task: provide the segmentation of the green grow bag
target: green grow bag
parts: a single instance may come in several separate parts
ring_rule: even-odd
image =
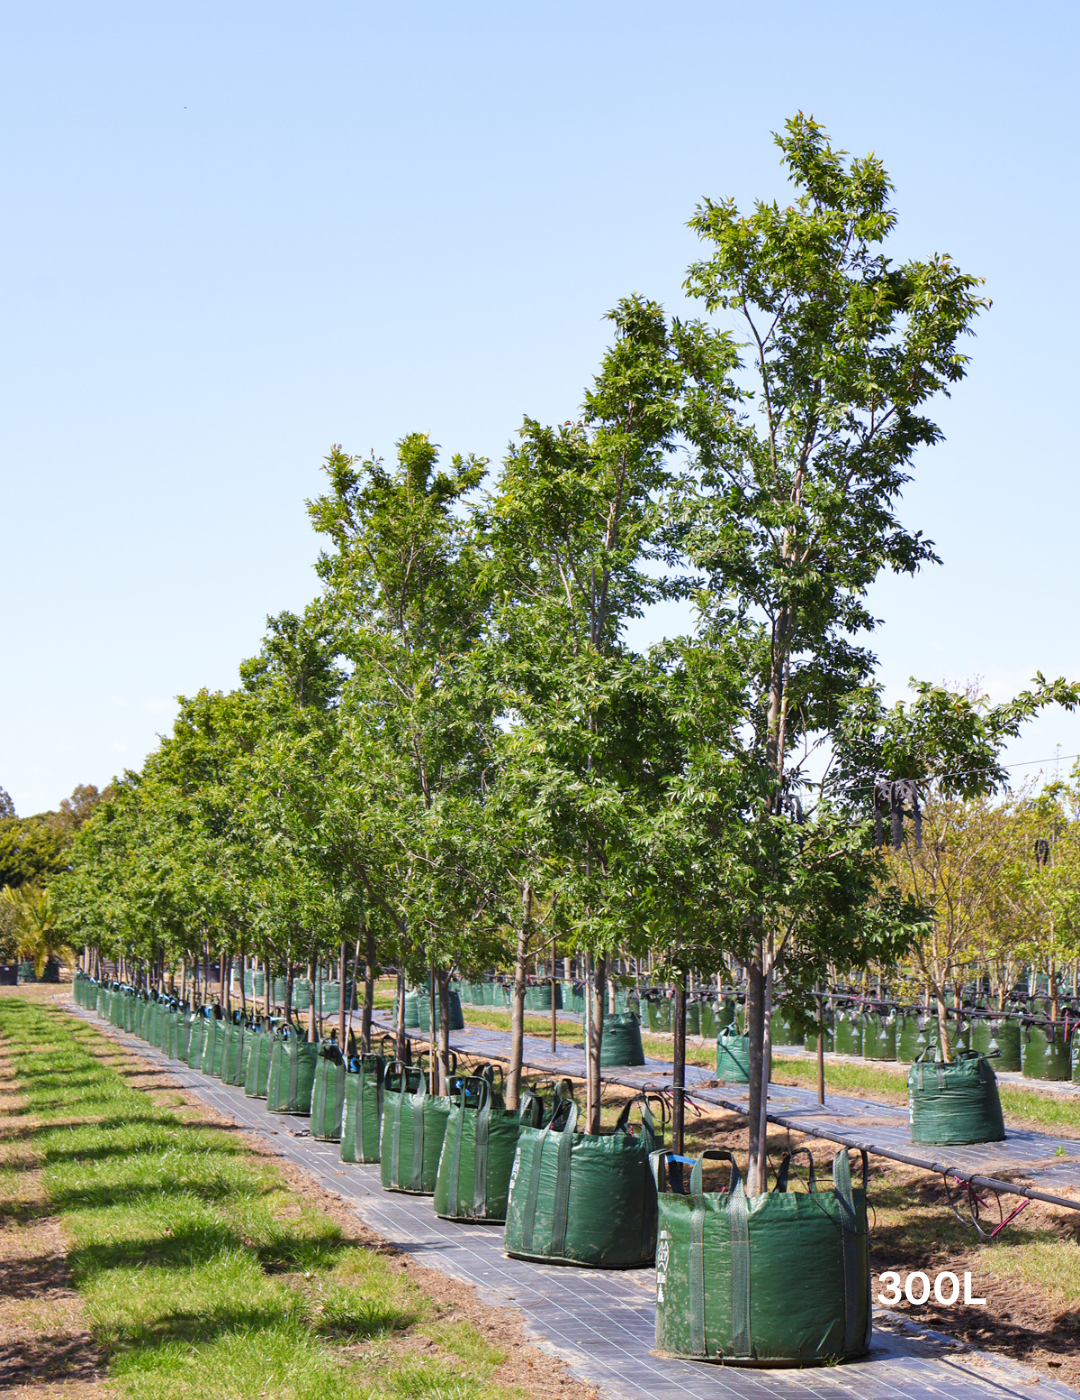
[[[700,1034],[707,1038],[715,1038],[719,1029],[715,1004],[711,1001],[705,1000],[700,1003]]]
[[[791,1031],[787,1016],[782,1009],[774,1008],[770,1016],[770,1041],[773,1046],[786,1046],[792,1043]]]
[[[1071,1076],[1069,1045],[1064,1035],[1062,1023],[1048,1023],[1030,1025],[1024,1028],[1022,1039],[1022,1073],[1024,1077],[1048,1081],[1068,1080]]]
[[[433,1196],[437,1180],[439,1161],[451,1105],[451,1098],[427,1093],[427,1076],[418,1069],[409,1069],[395,1060],[384,1071],[383,1102],[380,1147],[380,1178],[383,1189]]]
[[[720,1148],[703,1155],[731,1161],[728,1190],[721,1193],[703,1193],[701,1161],[694,1162],[688,1195],[665,1191],[667,1152],[654,1153],[652,1163],[659,1194],[655,1338],[657,1350],[679,1358],[764,1366],[816,1365],[864,1355],[870,1348],[872,1321],[866,1198],[867,1155],[862,1152],[863,1186],[853,1190],[847,1151],[838,1152],[833,1163],[833,1190],[818,1191],[811,1166],[809,1191],[788,1191],[786,1156],[774,1190],[748,1199],[732,1156]]]
[[[994,1060],[996,1069],[1003,1072],[1020,1072],[1023,1060],[1021,1028],[1020,1022],[1012,1018],[1001,1017],[990,1020],[991,1039],[988,1053]]]
[[[601,1068],[617,1066],[637,1066],[646,1064],[641,1037],[640,1023],[636,1015],[628,1013],[604,1016],[600,1064]]]
[[[205,1018],[203,1049],[199,1067],[204,1075],[210,1077],[214,1075],[215,1060],[220,1066],[221,1041],[223,1030],[223,1023],[212,1013]]]
[[[246,998],[262,1000],[265,995],[265,986],[266,976],[265,972],[247,970],[244,974],[244,990]]]
[[[245,1098],[267,1098],[270,1064],[274,1037],[265,1029],[255,1025],[246,1035],[248,1046],[244,1083]]]
[[[992,1033],[989,1018],[977,1017],[971,1023],[970,1048],[977,1053],[988,1054],[991,1048]]]
[[[690,1036],[698,1036],[702,1035],[701,1024],[701,1003],[695,1000],[686,1002],[685,1013],[685,1035]]]
[[[482,1220],[493,1223],[505,1222],[510,1180],[521,1124],[538,1127],[544,1105],[533,1094],[525,1094],[520,1112],[493,1105],[491,1084],[483,1076],[464,1079],[460,1091],[452,1097],[437,1173],[433,1203],[434,1212],[438,1217],[455,1220]]]
[[[917,1044],[920,1034],[920,1017],[916,1012],[903,1013],[898,1019],[897,1040],[897,1060],[904,1063],[913,1063],[925,1047],[926,1041],[920,1048]]]
[[[247,1053],[249,1035],[245,1024],[242,1020],[232,1024],[226,1045],[222,1066],[221,1077],[224,1083],[234,1086],[244,1087],[246,1077]]]
[[[542,1262],[567,1263],[604,1268],[630,1268],[650,1264],[655,1257],[657,1209],[655,1184],[649,1166],[649,1155],[663,1144],[646,1102],[641,1098],[642,1134],[634,1137],[627,1127],[633,1100],[626,1105],[613,1132],[600,1135],[576,1134],[577,1106],[569,1100],[564,1125],[561,1109],[543,1130],[521,1127],[510,1183],[504,1244],[508,1255]]]
[[[191,1018],[186,1061],[191,1067],[196,1069],[200,1068],[205,1041],[207,1021],[199,1012],[194,1012]]]
[[[547,981],[534,984],[526,988],[525,999],[525,1009],[538,1012],[545,1011],[550,1012],[552,1001],[551,982]],[[561,1010],[563,1005],[561,985],[556,981],[555,988],[555,1000],[556,1010]]]
[[[736,1003],[732,997],[725,997],[716,1005],[716,1024],[717,1034],[734,1024],[736,1015]]]
[[[717,1038],[716,1078],[722,1083],[749,1083],[749,1037],[745,1035],[733,1034],[728,1031],[722,1031]]]
[[[1071,1037],[1071,1053],[1072,1075],[1073,1082],[1080,1082],[1080,1036],[1074,1032]]]
[[[995,1074],[988,1060],[975,1052],[961,1050],[954,1061],[930,1063],[922,1059],[913,1065],[908,1074],[909,1113],[912,1143],[954,1145],[1001,1141],[1006,1136]]]
[[[191,1023],[190,1014],[185,1006],[177,1008],[176,1022],[175,1059],[186,1063],[191,1030]]]
[[[894,1013],[883,1016],[875,1012],[865,1014],[863,1025],[863,1049],[864,1057],[872,1060],[895,1061],[897,1057],[897,1021]]]
[[[319,1046],[302,1039],[291,1029],[280,1028],[272,1037],[269,1073],[267,1083],[267,1111],[308,1116],[311,1110],[311,1099]]]
[[[177,1051],[177,1027],[178,1013],[174,1008],[170,1007],[163,1012],[162,1021],[161,1050],[170,1058],[174,1059],[178,1058]]]
[[[836,1011],[834,1026],[834,1044],[837,1055],[862,1056],[862,1028],[858,1014],[845,1010]]]
[[[343,1119],[340,1153],[341,1160],[346,1162],[367,1163],[379,1162],[380,1154],[380,1136],[383,1098],[383,1074],[385,1062],[381,1055],[367,1054],[352,1061],[345,1077]]]
[[[325,1040],[319,1046],[311,1099],[311,1134],[314,1139],[325,1141],[339,1141],[342,1133],[346,1069],[341,1049],[334,1040]]]

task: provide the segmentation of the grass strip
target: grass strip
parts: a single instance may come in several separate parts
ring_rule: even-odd
[[[189,1125],[182,1099],[167,1090],[152,1094],[127,1084],[131,1072],[105,1037],[57,1012],[14,999],[0,1001],[0,1028],[26,1105],[27,1129],[51,1207],[73,1243],[68,1259],[73,1284],[84,1298],[93,1336],[109,1359],[109,1377],[122,1394],[148,1399],[226,1394],[244,1400],[404,1397],[438,1400],[491,1400],[508,1392],[487,1382],[504,1358],[468,1321],[440,1322],[437,1306],[374,1251],[347,1241],[334,1223],[312,1207],[299,1204],[276,1167],[259,1161],[230,1131]]]

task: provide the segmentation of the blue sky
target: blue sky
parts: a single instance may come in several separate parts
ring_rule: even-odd
[[[984,278],[995,306],[979,323],[970,378],[938,412],[949,441],[919,459],[903,515],[937,541],[945,567],[876,588],[882,677],[897,696],[910,675],[961,682],[976,675],[1001,699],[1041,670],[1080,678],[1076,571],[1077,45],[1076,6],[794,4],[372,3],[38,3],[0,16],[0,123],[5,216],[0,222],[0,448],[4,640],[0,711],[0,778],[22,814],[53,806],[75,786],[138,764],[171,722],[176,694],[234,685],[238,661],[258,649],[265,616],[313,597],[316,548],[302,502],[320,490],[320,462],[332,443],[388,455],[404,432],[426,429],[447,451],[470,450],[498,459],[525,413],[549,421],[570,417],[607,341],[603,312],[633,290],[682,310],[682,275],[697,246],[685,223],[702,196],[781,197],[785,189],[770,134],[798,109],[814,114],[848,150],[880,154],[896,183],[897,257],[943,251]],[[1032,726],[1010,755],[1017,762],[1080,751],[1080,718],[1051,714]]]

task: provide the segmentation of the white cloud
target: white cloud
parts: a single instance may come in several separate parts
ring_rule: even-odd
[[[151,698],[142,702],[142,708],[149,713],[158,714],[172,711],[175,708],[174,701],[155,698]]]

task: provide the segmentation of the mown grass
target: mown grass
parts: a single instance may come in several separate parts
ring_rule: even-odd
[[[149,1399],[227,1394],[239,1400],[353,1398],[408,1396],[450,1400],[494,1400],[488,1378],[504,1358],[465,1321],[440,1322],[438,1308],[379,1254],[346,1241],[332,1220],[296,1200],[277,1168],[250,1155],[232,1133],[189,1125],[175,1095],[150,1097],[104,1061],[114,1050],[97,1032],[53,1011],[12,999],[0,1002],[0,1028],[25,1100],[30,1143],[41,1166],[51,1209],[60,1218],[73,1244],[68,1259],[73,1284],[83,1296],[95,1339],[109,1359],[109,1376],[123,1394]],[[418,1361],[404,1342],[418,1332],[438,1340],[438,1356]],[[14,1185],[4,1172],[5,1195]]]

